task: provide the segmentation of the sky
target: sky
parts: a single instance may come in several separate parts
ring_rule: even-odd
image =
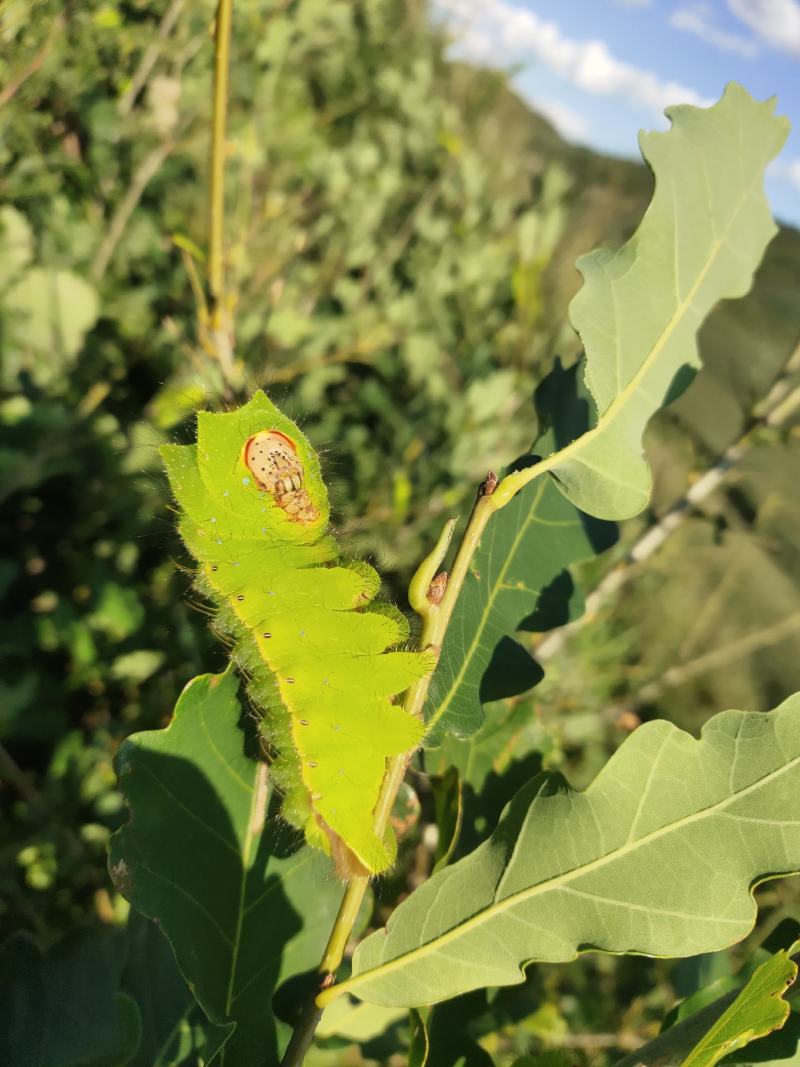
[[[567,139],[619,156],[638,157],[637,134],[640,128],[668,128],[663,109],[671,103],[689,103],[707,107],[720,96],[727,81],[740,81],[756,99],[778,98],[778,112],[788,116],[793,127],[783,151],[767,172],[767,192],[775,215],[783,221],[800,226],[800,0],[519,0],[435,0],[434,10],[451,33],[454,55],[511,72],[517,91],[552,122]]]

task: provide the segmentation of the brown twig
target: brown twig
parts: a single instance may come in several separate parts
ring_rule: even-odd
[[[96,283],[103,277],[129,221],[139,202],[147,186],[175,146],[175,142],[170,139],[162,142],[147,155],[138,166],[125,195],[116,208],[105,236],[97,250],[89,269],[89,277]]]
[[[173,0],[159,23],[156,38],[145,50],[138,66],[131,79],[130,85],[118,102],[118,111],[121,116],[125,116],[130,113],[137,98],[146,84],[161,53],[163,40],[169,36],[179,17],[185,4],[185,0]]]
[[[63,27],[65,22],[64,14],[59,14],[55,19],[44,45],[29,64],[16,78],[11,80],[8,84],[0,93],[0,108],[7,104],[16,94],[27,80],[40,70],[48,56],[56,37]]]
[[[668,669],[656,680],[647,684],[623,702],[624,709],[636,710],[654,702],[667,690],[685,683],[712,670],[718,669],[762,649],[770,647],[800,632],[800,612],[796,612],[764,629],[744,636],[684,663]]]

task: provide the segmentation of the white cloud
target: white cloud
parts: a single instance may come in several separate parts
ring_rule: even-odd
[[[800,194],[800,158],[792,160],[787,160],[777,159],[770,166],[768,171],[773,176],[791,185],[796,193]]]
[[[728,5],[732,13],[755,32],[766,43],[777,48],[800,56],[800,3],[796,0],[728,0]]]
[[[560,102],[549,98],[537,97],[531,100],[537,111],[549,119],[558,132],[566,139],[572,141],[580,141],[585,139],[588,133],[588,125],[584,117],[575,110]]]
[[[707,106],[711,103],[693,89],[675,81],[661,78],[652,71],[624,62],[613,55],[604,41],[599,39],[580,41],[565,36],[557,24],[505,0],[439,0],[437,6],[457,33],[461,51],[481,61],[501,65],[529,58],[539,61],[572,84],[593,95],[614,95],[651,112],[660,113],[668,104],[687,103]]]
[[[752,58],[758,54],[759,48],[753,40],[723,30],[714,25],[711,4],[703,2],[675,10],[671,15],[669,21],[673,28],[692,33],[718,49],[739,54],[746,58]]]
[[[633,8],[644,8],[652,6],[654,0],[614,0],[614,3],[619,6]]]

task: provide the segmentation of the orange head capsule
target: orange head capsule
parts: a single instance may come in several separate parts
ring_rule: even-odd
[[[271,493],[278,504],[293,522],[304,523],[314,522],[320,516],[304,486],[304,469],[293,441],[279,430],[258,431],[245,442],[243,453],[244,463],[253,475],[260,490]]]

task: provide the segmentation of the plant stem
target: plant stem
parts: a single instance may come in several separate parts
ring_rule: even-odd
[[[16,78],[12,78],[0,93],[0,108],[6,105],[16,94],[27,80],[39,71],[48,57],[53,44],[64,27],[65,19],[64,14],[59,14],[55,19],[43,47],[28,65]]]
[[[492,495],[497,480],[491,471],[480,490],[455,557],[452,571],[440,604],[427,599],[422,588],[426,591],[446,553],[454,525],[452,520],[446,525],[434,550],[421,565],[412,581],[409,596],[412,605],[424,619],[419,643],[421,648],[440,651],[454,609],[485,527],[496,508]],[[318,971],[319,980],[315,996],[305,1006],[283,1058],[281,1067],[300,1067],[311,1043],[325,1004],[337,996],[336,987],[330,989],[356,921],[369,881],[367,876],[358,876],[349,880]],[[400,754],[389,761],[375,810],[374,829],[380,838],[386,830],[397,793],[404,778],[410,754]],[[405,710],[410,714],[421,717],[431,678],[430,674],[410,687],[404,702]]]
[[[224,290],[223,246],[224,234],[224,180],[225,146],[232,17],[232,0],[219,0],[216,15],[212,126],[210,156],[208,281],[212,305],[212,316],[222,303]]]
[[[240,383],[233,355],[233,325],[225,288],[224,265],[224,180],[226,145],[226,134],[233,0],[219,0],[216,14],[213,107],[210,157],[208,284],[209,292],[209,316],[204,333],[204,345],[219,364],[226,383],[232,387]]]

